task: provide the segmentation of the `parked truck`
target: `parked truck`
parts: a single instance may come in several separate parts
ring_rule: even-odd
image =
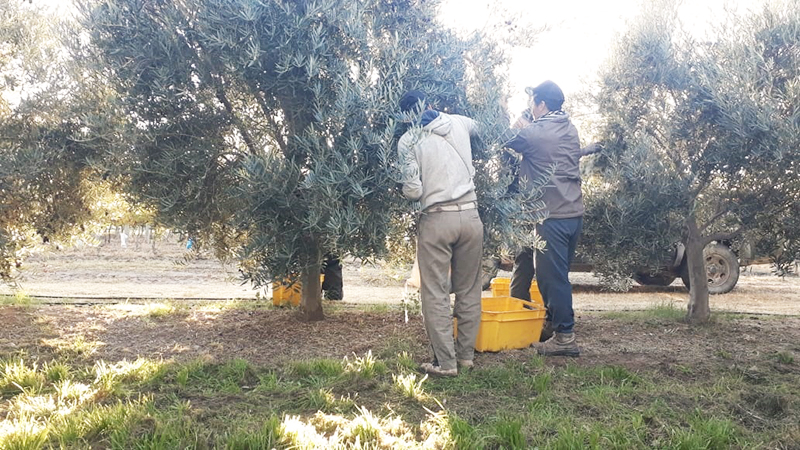
[[[742,246],[743,249],[738,256],[732,249],[729,242],[714,242],[705,247],[704,254],[709,291],[712,294],[723,294],[731,291],[738,282],[741,267],[751,264],[767,261],[754,260],[747,246]],[[665,265],[655,272],[645,268],[630,275],[639,284],[649,286],[668,286],[679,277],[688,289],[689,279],[684,245],[679,243],[674,248],[673,253],[668,259]],[[484,289],[488,289],[490,281],[496,274],[498,270],[513,270],[513,259],[497,258],[485,265],[483,283]],[[594,272],[594,266],[592,262],[577,258],[571,266],[570,270],[574,272]]]

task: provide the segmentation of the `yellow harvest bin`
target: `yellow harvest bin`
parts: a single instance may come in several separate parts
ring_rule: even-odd
[[[299,306],[302,295],[302,282],[296,281],[293,285],[289,281],[281,282],[275,281],[272,285],[272,301],[274,306],[285,306],[289,305],[294,306]],[[324,275],[320,275],[320,286],[324,280]]]
[[[482,297],[482,304],[481,321],[475,346],[475,350],[481,352],[496,352],[509,349],[520,349],[529,347],[533,342],[538,342],[545,319],[545,309],[535,303],[506,296],[501,297]],[[457,336],[457,324],[454,318],[454,332]]]
[[[495,277],[490,282],[492,297],[503,297],[510,296],[510,278],[500,277]],[[537,284],[536,280],[532,280],[531,286],[529,291],[530,297],[532,302],[544,307],[544,303]]]
[[[297,306],[300,304],[302,291],[302,284],[298,281],[293,284],[277,282],[273,282],[272,287],[272,301],[274,306],[287,306],[285,305]]]

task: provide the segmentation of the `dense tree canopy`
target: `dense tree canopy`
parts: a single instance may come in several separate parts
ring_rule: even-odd
[[[67,59],[57,38],[56,20],[42,12],[39,6],[13,0],[0,0],[0,279],[10,280],[25,256],[38,241],[60,239],[67,240],[84,230],[92,215],[89,193],[92,189],[87,180],[92,172],[88,164],[92,151],[80,141],[81,126],[77,111],[86,105],[75,92],[75,84],[67,67]]]
[[[596,97],[602,119],[602,136],[606,149],[596,160],[588,184],[590,190],[585,241],[602,274],[609,277],[632,273],[643,259],[656,269],[677,241],[686,243],[690,287],[689,318],[706,321],[709,313],[703,248],[715,241],[735,241],[753,235],[773,252],[780,250],[786,255],[797,255],[800,205],[800,109],[800,3],[793,0],[774,4],[754,14],[731,16],[716,32],[715,42],[700,41],[681,31],[673,4],[666,1],[653,6],[621,37],[602,73],[601,87]]]
[[[187,231],[220,255],[240,258],[245,275],[256,285],[300,273],[304,288],[303,308],[310,319],[323,317],[318,287],[319,264],[326,254],[349,255],[365,259],[382,255],[388,239],[404,234],[412,211],[396,190],[398,178],[394,165],[396,140],[407,125],[398,120],[397,102],[404,91],[415,88],[426,91],[437,108],[474,117],[482,126],[482,139],[475,143],[482,209],[491,243],[524,231],[525,227],[510,228],[509,218],[530,219],[505,189],[510,179],[496,162],[499,140],[509,121],[503,108],[505,56],[480,34],[462,39],[435,23],[436,2],[408,0],[304,1],[206,0],[106,0],[83,3],[84,23],[91,39],[75,47],[76,59],[93,63],[97,82],[111,87],[115,93],[113,123],[94,123],[94,145],[110,150],[109,176],[130,178],[130,191],[155,207],[160,223]]]

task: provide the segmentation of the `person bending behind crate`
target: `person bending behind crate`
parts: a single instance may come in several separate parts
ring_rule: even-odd
[[[529,299],[529,290],[534,273],[534,257],[536,267],[535,276],[547,310],[546,321],[542,331],[542,344],[538,349],[538,354],[556,356],[579,356],[580,352],[573,333],[574,321],[572,290],[568,275],[570,266],[582,228],[584,206],[582,198],[579,165],[580,157],[591,152],[581,148],[577,129],[571,122],[568,114],[561,110],[564,99],[562,90],[553,81],[546,81],[537,87],[527,88],[529,110],[517,122],[515,127],[521,130],[505,145],[521,154],[520,170],[521,190],[527,182],[534,181],[546,175],[554,167],[555,171],[551,179],[544,187],[543,200],[549,213],[548,218],[542,223],[536,225],[536,232],[545,242],[545,250],[534,252],[530,249],[525,249],[516,257],[511,282],[511,297]]]
[[[407,119],[416,123],[402,135],[398,143],[399,165],[403,176],[402,191],[408,199],[420,202],[422,211],[418,227],[417,252],[420,274],[420,296],[424,323],[433,353],[433,362],[422,364],[421,369],[433,375],[454,376],[458,373],[457,367],[472,367],[476,340],[481,318],[481,280],[480,276],[483,240],[483,225],[479,216],[473,179],[474,173],[470,136],[476,135],[476,123],[468,117],[436,111],[426,102],[424,93],[414,90],[407,93],[400,99],[400,107]],[[455,298],[454,310],[451,315],[450,301],[451,283]],[[453,339],[453,315],[457,320],[457,338]]]
[[[343,268],[340,260],[338,257],[331,254],[326,254],[322,266],[322,273],[324,276],[321,288],[322,288],[325,300],[334,300],[338,301],[343,300]]]

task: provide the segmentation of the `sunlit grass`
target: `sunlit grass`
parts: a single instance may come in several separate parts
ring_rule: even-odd
[[[47,340],[43,341],[50,346],[61,356],[67,359],[78,358],[87,358],[94,354],[103,344],[100,342],[86,339],[85,335],[76,335],[76,336]]]
[[[119,393],[119,389],[126,384],[137,384],[150,382],[165,375],[166,371],[165,363],[162,361],[156,361],[143,358],[140,358],[134,361],[123,360],[119,362],[111,364],[101,360],[95,363],[93,371],[95,377],[94,383],[102,393]]]
[[[367,304],[362,306],[361,305],[359,309],[365,312],[380,313],[387,313],[401,311],[402,309],[401,307],[395,304],[389,303],[377,303],[375,304]]]
[[[47,381],[54,383],[67,380],[72,376],[71,369],[68,365],[59,361],[51,361],[44,363],[43,368],[44,375]]]
[[[13,448],[348,448],[450,448],[454,449],[527,448],[786,448],[797,438],[796,422],[800,414],[791,349],[725,358],[710,349],[708,365],[695,365],[679,357],[655,368],[627,363],[623,357],[608,363],[590,358],[564,361],[538,357],[529,349],[494,355],[476,355],[476,367],[453,378],[429,378],[417,372],[418,361],[429,357],[411,337],[397,337],[376,350],[342,357],[304,359],[259,365],[237,358],[220,361],[204,358],[180,362],[145,359],[114,361],[73,357],[76,353],[57,350],[42,357],[19,353],[0,361],[0,449]]]
[[[31,306],[39,303],[40,301],[28,295],[25,291],[21,290],[17,290],[11,295],[0,295],[0,305],[26,306]]]
[[[370,350],[362,357],[353,354],[352,358],[345,357],[344,367],[346,372],[356,374],[361,377],[368,379],[383,375],[387,372],[387,367],[384,362],[376,359]]]
[[[175,305],[171,303],[166,303],[160,302],[158,303],[149,303],[145,304],[142,308],[146,317],[153,319],[161,319],[169,316],[176,313],[178,310]]]
[[[395,390],[407,398],[421,401],[426,399],[427,395],[424,390],[423,383],[427,380],[428,376],[426,375],[418,379],[417,373],[408,373],[406,374],[392,374],[393,383]]]
[[[17,357],[6,361],[2,361],[0,368],[0,394],[13,394],[23,392],[31,394],[39,393],[45,382],[45,377],[39,370],[38,364],[35,362],[28,363],[23,357]]]
[[[0,448],[7,449],[30,450],[37,450],[43,448],[48,439],[48,431],[47,426],[32,418],[24,417],[23,418],[0,421]]]

